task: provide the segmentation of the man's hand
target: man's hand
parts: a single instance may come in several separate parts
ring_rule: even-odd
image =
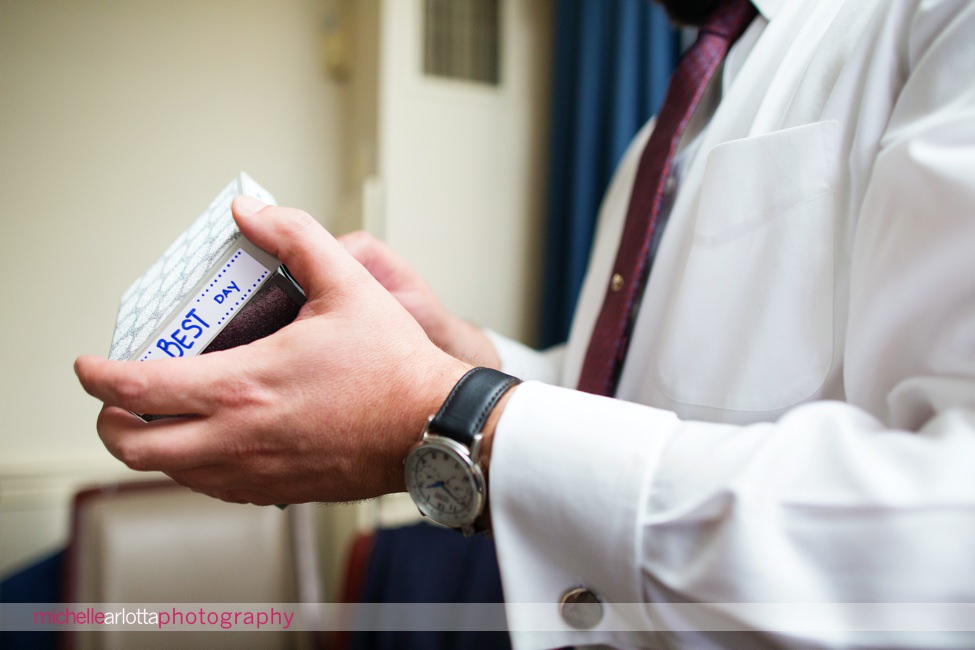
[[[445,308],[428,284],[414,271],[410,265],[387,246],[367,233],[360,231],[341,236],[339,240],[348,250],[414,317],[434,343],[450,354],[476,365],[500,369],[500,360],[492,343],[480,329],[454,315]]]
[[[233,203],[236,220],[247,239],[281,259],[306,291],[308,299],[296,321],[272,335],[242,347],[191,358],[121,363],[87,355],[76,360],[75,370],[85,390],[104,403],[97,428],[107,450],[135,470],[161,470],[186,486],[228,501],[262,504],[354,500],[404,489],[402,460],[411,444],[418,439],[426,421],[469,367],[435,347],[416,321],[348,252],[308,215],[293,209],[266,206],[242,196]],[[144,423],[128,411],[187,416]]]

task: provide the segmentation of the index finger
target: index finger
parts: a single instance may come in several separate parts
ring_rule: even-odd
[[[150,413],[155,415],[210,414],[213,409],[213,394],[216,377],[214,359],[205,356],[177,359],[166,359],[147,361],[114,361],[92,355],[84,355],[75,361],[74,370],[86,392],[110,406],[116,406],[137,413]]]

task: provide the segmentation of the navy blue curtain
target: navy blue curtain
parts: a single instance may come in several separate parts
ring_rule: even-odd
[[[679,37],[660,6],[649,0],[557,0],[548,201],[540,342],[544,347],[565,340],[587,263],[598,207],[612,174],[631,138],[658,108],[680,51]]]

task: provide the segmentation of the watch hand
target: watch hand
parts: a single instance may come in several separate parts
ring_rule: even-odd
[[[439,486],[447,493],[449,497],[455,501],[455,502],[460,503],[460,501],[450,490],[442,480]]]
[[[459,499],[447,488],[445,482],[441,480],[426,486],[426,489],[436,488],[440,488],[453,500],[457,503],[460,503]]]

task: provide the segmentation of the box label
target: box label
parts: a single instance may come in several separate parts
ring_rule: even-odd
[[[238,249],[182,311],[175,316],[139,358],[140,361],[198,355],[244,305],[249,298],[273,272],[242,249]]]

